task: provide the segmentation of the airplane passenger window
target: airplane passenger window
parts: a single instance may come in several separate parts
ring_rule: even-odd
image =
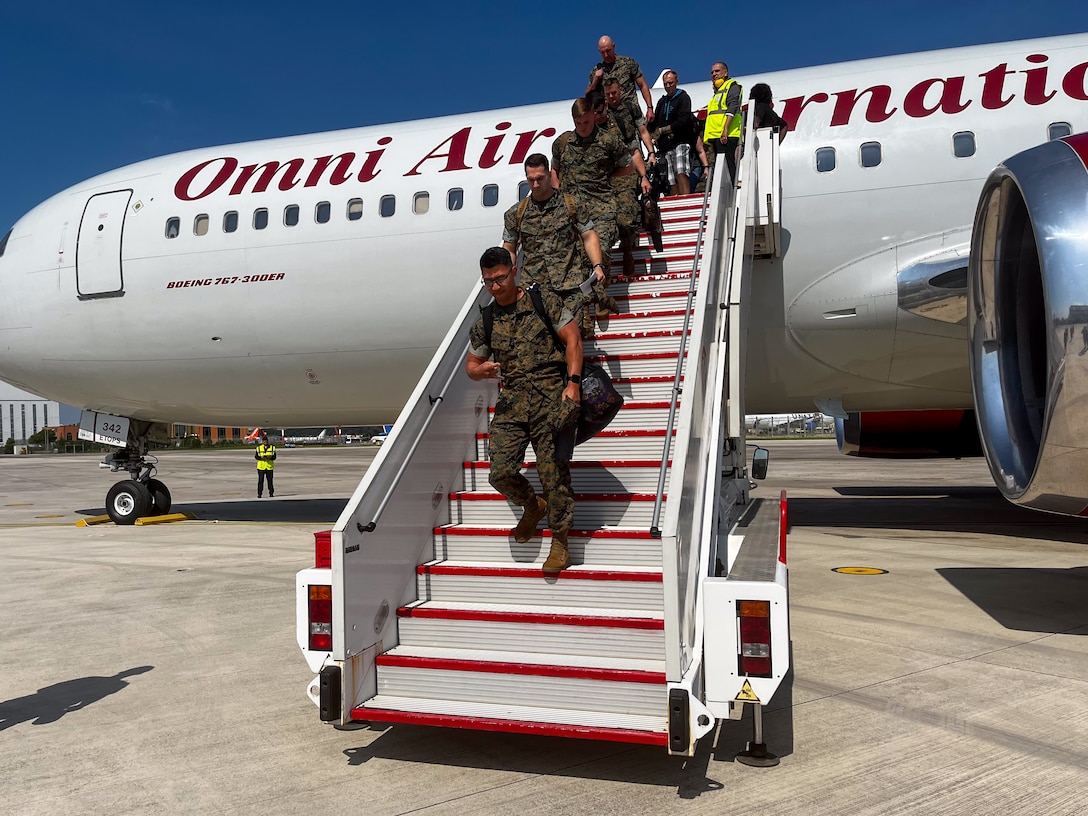
[[[207,234],[210,220],[208,214],[199,214],[194,220],[194,234],[198,236],[202,236]]]
[[[424,191],[425,192],[417,192],[413,198],[413,212],[416,214],[426,214],[429,210],[429,193]]]
[[[462,188],[451,188],[447,194],[447,204],[448,210],[453,211],[462,209],[464,201],[464,192]]]
[[[379,213],[381,217],[391,217],[395,212],[395,195],[385,195],[380,199],[379,206]]]
[[[1048,140],[1057,140],[1069,136],[1072,132],[1070,124],[1065,122],[1057,122],[1048,125]]]
[[[284,222],[285,226],[292,227],[297,225],[299,221],[299,205],[288,205],[284,211]]]
[[[823,147],[816,150],[816,166],[817,172],[829,172],[834,170],[836,165],[836,155],[835,148],[831,147]]]
[[[347,219],[352,221],[361,219],[363,212],[363,203],[362,199],[355,198],[348,201],[347,210]]]
[[[499,193],[498,185],[492,184],[484,185],[482,192],[482,202],[484,207],[492,207],[498,205]]]
[[[523,180],[519,183],[518,190],[518,200],[519,202],[525,198],[530,192],[529,187],[529,183]]]
[[[229,211],[224,214],[223,225],[223,231],[227,233],[234,233],[238,228],[239,219],[237,211]]]
[[[976,151],[975,136],[973,132],[966,131],[962,132],[958,132],[953,135],[953,149],[955,157],[969,157],[974,155]]]
[[[254,229],[258,230],[262,230],[266,228],[268,224],[268,210],[265,208],[260,208],[254,211],[253,222]]]
[[[329,223],[331,216],[331,206],[330,202],[324,201],[317,204],[315,211],[315,221],[318,223]]]
[[[176,217],[172,217],[167,220],[165,234],[168,239],[177,238],[180,230],[180,218]]]
[[[861,145],[860,152],[861,165],[864,167],[874,167],[880,165],[882,158],[882,148],[880,142],[866,142]]]

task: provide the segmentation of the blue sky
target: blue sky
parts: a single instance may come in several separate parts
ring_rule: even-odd
[[[618,53],[636,57],[651,82],[665,65],[691,80],[704,79],[712,62],[723,58],[737,75],[905,52],[1088,31],[1088,4],[1082,0],[1042,0],[1031,6],[1006,0],[963,3],[893,0],[879,2],[669,3],[506,2],[502,3],[370,2],[243,2],[194,0],[178,3],[115,1],[96,3],[45,0],[40,4],[5,3],[0,14],[0,235],[23,213],[55,192],[97,173],[157,155],[217,144],[571,98],[583,92],[589,68],[597,61],[596,40],[606,32],[616,40]]]

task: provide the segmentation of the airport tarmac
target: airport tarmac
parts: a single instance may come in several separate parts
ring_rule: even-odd
[[[687,761],[644,746],[404,726],[339,730],[323,725],[303,690],[311,677],[295,643],[294,572],[312,564],[313,532],[330,528],[375,453],[375,448],[283,449],[277,462],[275,499],[256,499],[253,459],[248,451],[171,451],[161,455],[159,476],[173,492],[176,509],[194,513],[198,520],[150,527],[73,526],[80,517],[103,512],[105,492],[116,478],[89,456],[0,457],[0,773],[0,802],[7,813],[442,814],[1081,814],[1088,803],[1088,523],[1019,510],[999,498],[983,461],[866,461],[841,457],[829,441],[772,441],[770,475],[755,494],[776,499],[781,488],[791,497],[789,550],[794,677],[764,711],[765,741],[782,759],[779,767],[756,770],[733,761],[751,735],[749,722],[727,722]],[[833,568],[861,566],[888,571],[877,575],[844,575]]]

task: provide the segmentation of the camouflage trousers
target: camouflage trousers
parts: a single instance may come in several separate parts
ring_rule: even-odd
[[[549,397],[531,387],[502,391],[490,428],[490,484],[516,506],[527,507],[534,500],[535,492],[529,480],[520,472],[528,444],[532,443],[537,462],[537,471],[548,506],[549,526],[553,534],[565,534],[572,526],[575,506],[568,460],[556,455],[556,437],[552,422],[552,413],[561,398],[561,388]]]
[[[637,173],[611,179],[616,205],[616,221],[618,237],[623,249],[628,250],[637,245],[638,236],[641,230],[638,197],[640,190],[640,181]]]
[[[619,236],[616,216],[613,212],[592,214],[595,230],[598,234],[602,258],[606,276],[610,275],[612,259],[611,251]]]

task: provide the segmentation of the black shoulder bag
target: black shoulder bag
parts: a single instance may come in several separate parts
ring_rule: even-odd
[[[575,445],[580,444],[594,437],[612,421],[624,403],[623,397],[615,388],[606,370],[596,363],[583,359],[580,408]],[[538,284],[533,284],[527,291],[534,309],[550,333],[557,348],[565,355],[565,347],[554,328],[544,306],[541,292]],[[491,334],[494,321],[493,302],[481,307],[485,343],[490,347]]]

